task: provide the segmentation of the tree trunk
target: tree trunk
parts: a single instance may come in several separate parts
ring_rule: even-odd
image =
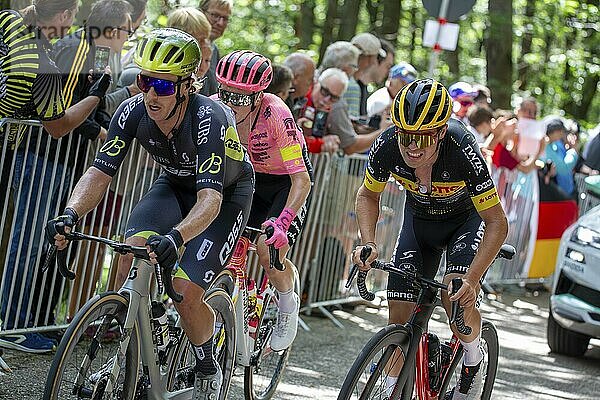
[[[526,21],[524,28],[524,32],[521,43],[521,49],[518,62],[518,72],[519,88],[523,89],[527,87],[527,83],[528,74],[530,70],[529,66],[525,60],[525,55],[531,52],[533,33],[533,25],[528,21],[532,21],[535,11],[536,0],[527,0],[525,12]]]
[[[457,43],[457,47],[456,47],[455,51],[444,51],[444,59],[448,65],[449,69],[452,74],[452,81],[456,81],[460,78],[460,74],[459,57],[461,48],[460,47],[460,43]]]
[[[379,31],[378,26],[377,21],[378,23],[379,6],[380,4],[378,0],[366,0],[366,7],[369,17],[369,26],[372,28],[368,30],[371,31]]]
[[[306,49],[312,44],[313,40],[313,35],[315,28],[315,17],[314,13],[315,1],[313,0],[306,0],[301,3],[300,17],[298,22],[296,25],[296,35],[300,38],[299,44],[299,48]]]
[[[416,20],[417,16],[416,13],[417,7],[411,5],[410,9],[409,20],[409,27],[411,38],[410,44],[414,44],[416,39],[416,30],[417,32],[416,24]],[[410,45],[409,63],[414,66],[414,59],[415,55],[414,52],[416,46]]]
[[[512,15],[513,9],[512,0],[489,0],[489,13],[490,23],[486,49],[487,73],[487,83],[492,93],[495,107],[505,108],[509,109],[513,83],[512,74]]]
[[[342,12],[342,16],[339,27],[339,31],[337,40],[341,40],[350,41],[352,37],[356,34],[356,30],[358,22],[359,14],[360,9],[362,4],[362,0],[344,0],[344,3],[342,7],[340,7]]]
[[[383,5],[383,17],[381,29],[380,33],[381,37],[391,42],[395,48],[397,41],[398,33],[400,22],[400,17],[402,9],[402,5],[401,0],[384,0]]]
[[[321,60],[324,53],[328,45],[332,42],[333,38],[333,31],[337,17],[337,13],[338,5],[337,0],[328,0],[327,15],[323,26],[322,33],[322,39],[319,52],[319,60]]]

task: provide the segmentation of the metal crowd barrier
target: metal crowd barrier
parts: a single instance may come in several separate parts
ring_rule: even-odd
[[[0,230],[2,234],[0,242],[0,299],[2,324],[0,334],[48,331],[66,327],[79,308],[94,295],[114,288],[118,256],[101,246],[90,243],[72,245],[67,260],[78,276],[73,282],[61,278],[54,266],[42,273],[41,268],[47,249],[43,229],[47,220],[57,215],[65,206],[75,184],[91,163],[101,144],[70,134],[59,140],[50,139],[39,122],[4,119],[0,121],[1,154],[0,169]],[[336,155],[312,155],[315,178],[307,219],[302,235],[291,252],[290,258],[299,269],[303,296],[303,310],[308,313],[316,307],[328,312],[326,306],[359,299],[355,293],[342,288],[348,273],[349,253],[359,241],[354,206],[355,193],[361,183],[366,161],[366,156],[341,157]],[[88,234],[104,236],[122,240],[128,215],[159,174],[159,167],[141,146],[133,145],[100,204],[79,223],[78,229]],[[382,204],[378,227],[378,242],[381,258],[391,258],[403,214],[404,192],[396,183],[387,186],[382,196]],[[255,257],[251,257],[250,274],[257,279],[262,272]],[[373,274],[372,278],[375,289],[384,289],[385,276]]]
[[[596,206],[600,205],[600,199],[587,191],[586,186],[585,179],[589,175],[579,173],[575,173],[575,180],[576,190],[578,194],[579,212],[579,216],[583,215]]]

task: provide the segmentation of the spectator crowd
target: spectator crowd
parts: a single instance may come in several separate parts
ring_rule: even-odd
[[[78,0],[39,0],[24,10],[0,10],[0,118],[32,119],[41,121],[44,130],[27,130],[17,124],[4,126],[0,141],[3,160],[0,181],[0,205],[9,207],[16,223],[3,231],[2,247],[11,249],[8,253],[0,252],[0,266],[5,265],[0,297],[2,330],[33,327],[37,307],[20,307],[41,296],[56,305],[57,297],[39,281],[34,284],[38,261],[44,259],[46,250],[40,233],[45,225],[43,212],[32,212],[30,198],[50,210],[62,208],[68,185],[55,185],[60,180],[77,181],[90,161],[85,150],[90,142],[103,144],[112,115],[123,101],[141,92],[135,81],[140,70],[132,62],[135,32],[146,23],[146,0],[104,0],[94,3],[82,26],[73,31],[71,27],[78,10]],[[266,91],[281,97],[289,107],[304,135],[310,152],[348,155],[367,152],[378,136],[392,124],[389,110],[394,98],[403,86],[427,75],[398,57],[392,44],[368,32],[356,34],[350,41],[337,41],[329,45],[318,65],[308,52],[298,51],[288,55],[280,65],[274,65],[272,82]],[[480,82],[446,82],[453,101],[453,117],[461,121],[476,138],[491,169],[504,168],[528,173],[538,170],[542,185],[550,185],[558,198],[578,198],[574,173],[596,175],[600,169],[600,136],[597,129],[584,146],[579,140],[581,132],[578,122],[558,116],[540,117],[535,97],[523,97],[514,110],[493,109],[493,93]],[[208,96],[219,93],[215,70],[220,57],[218,43],[231,21],[233,0],[203,0],[198,8],[181,6],[168,15],[167,25],[190,33],[198,42],[202,52],[202,62],[196,74],[195,85],[199,93]],[[17,339],[24,351],[45,352],[56,344],[55,338],[37,333],[0,337],[0,346]],[[111,193],[118,205],[123,193]],[[28,249],[31,255],[22,258],[19,249]],[[70,305],[69,314],[76,312],[76,305]],[[47,324],[54,323],[50,314]]]

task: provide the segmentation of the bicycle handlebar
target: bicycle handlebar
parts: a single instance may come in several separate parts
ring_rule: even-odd
[[[376,260],[371,263],[371,269],[377,269],[391,273],[398,274],[417,282],[422,286],[426,286],[446,290],[448,290],[448,286],[440,282],[425,278],[417,274],[415,270],[409,270],[405,268],[396,267],[392,262],[384,262]],[[359,266],[354,264],[349,274],[345,287],[350,288],[355,275],[357,275],[357,286],[361,297],[368,301],[374,300],[375,296],[374,292],[369,291],[366,285],[366,278],[368,271],[359,270]],[[450,323],[456,323],[457,329],[462,334],[468,335],[472,332],[472,328],[464,325],[464,310],[456,301],[452,303],[452,309],[450,319]],[[516,252],[515,248],[507,244],[503,244],[496,258],[512,259]],[[370,255],[372,250],[370,246],[364,246],[361,251],[360,258],[363,263],[367,260]],[[452,295],[458,292],[463,282],[461,278],[454,278],[452,281]]]
[[[276,249],[274,245],[269,245],[269,258],[270,268],[272,269],[274,268],[280,271],[284,271],[285,267],[280,261],[280,254],[279,249]],[[264,231],[265,234],[268,239],[272,237],[274,233],[274,228],[271,226],[267,226]]]
[[[133,246],[129,244],[117,242],[112,240],[76,232],[64,233],[65,238],[70,241],[81,241],[85,240],[92,241],[104,244],[110,247],[116,252],[122,255],[131,254],[136,258],[147,261],[151,261],[147,248],[143,246]],[[155,276],[158,287],[158,292],[162,293],[163,289],[169,297],[179,304],[183,299],[183,295],[175,291],[172,284],[171,272],[173,268],[162,268],[159,264],[155,264]],[[66,261],[67,257],[67,249],[58,252],[56,245],[51,244],[50,248],[42,269],[43,273],[47,270],[50,262],[56,253],[57,264],[60,275],[72,281],[76,276],[75,272],[69,269]]]

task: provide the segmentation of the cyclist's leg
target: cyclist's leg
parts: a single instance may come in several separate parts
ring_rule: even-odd
[[[476,304],[463,310],[465,325],[471,327],[472,331],[468,336],[458,332],[455,325],[451,325],[452,330],[460,340],[464,350],[463,364],[460,381],[457,386],[459,390],[454,390],[453,399],[464,399],[469,398],[469,392],[473,391],[478,394],[481,392],[482,383],[482,375],[479,370],[483,356],[480,348],[481,326],[481,316]],[[473,213],[467,220],[455,233],[448,246],[446,274],[444,278],[444,283],[449,283],[452,279],[463,276],[467,271],[476,253],[484,232],[485,225],[477,213]],[[443,292],[442,297],[448,316],[451,308],[447,293]],[[479,287],[475,289],[479,292]]]
[[[164,234],[181,221],[183,217],[182,206],[180,197],[176,195],[175,190],[165,176],[160,176],[152,186],[148,192],[139,202],[134,208],[129,218],[125,235],[126,239],[125,242],[135,246],[144,246],[148,237],[154,234]],[[126,280],[133,261],[133,255],[120,255],[118,269],[115,281],[115,289],[118,289]]]
[[[245,226],[249,215],[253,186],[250,178],[243,180],[231,187],[224,190],[220,212],[213,222],[199,235],[188,242],[180,261],[180,269],[175,273],[174,289],[183,294],[184,298],[182,302],[175,305],[181,317],[182,326],[194,350],[196,361],[196,378],[195,387],[206,388],[207,398],[210,393],[218,394],[222,383],[222,373],[213,353],[213,339],[215,316],[213,311],[204,300],[204,295],[213,280],[226,265]]]

